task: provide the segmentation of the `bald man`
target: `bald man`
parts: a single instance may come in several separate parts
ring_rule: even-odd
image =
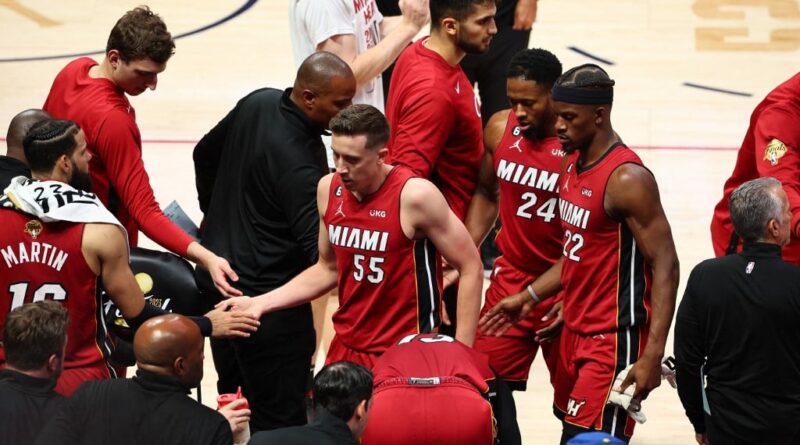
[[[7,150],[5,156],[0,155],[0,193],[9,184],[12,178],[19,176],[31,177],[31,172],[26,159],[22,142],[28,130],[36,123],[49,118],[49,114],[39,109],[27,109],[17,114],[10,122],[6,139]]]
[[[332,53],[318,52],[308,57],[299,68],[294,86],[283,91],[270,88],[259,89],[244,97],[194,148],[194,159],[200,208],[206,214],[200,238],[203,245],[229,259],[240,279],[235,285],[246,295],[261,295],[282,285],[317,261],[318,213],[316,203],[317,182],[328,172],[321,136],[336,112],[350,105],[356,89],[356,80],[348,64]],[[245,341],[212,341],[219,393],[235,392],[237,386],[242,385],[252,410],[251,431],[306,424],[304,398],[308,369],[315,346],[315,337],[310,308],[307,304],[264,315],[260,329]],[[222,300],[204,272],[198,270],[197,282],[210,305]]]
[[[199,384],[203,375],[203,339],[197,325],[186,317],[174,313],[149,319],[135,332],[134,347],[138,369],[136,376],[130,379],[120,379],[87,382],[78,389],[44,430],[38,440],[39,444],[81,444],[112,443],[119,445],[151,443],[232,444],[233,440],[229,424],[221,414],[187,397],[189,389]]]

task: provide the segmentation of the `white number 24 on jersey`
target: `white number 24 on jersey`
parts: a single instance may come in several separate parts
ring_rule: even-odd
[[[536,205],[538,199],[535,193],[531,192],[526,192],[521,195],[522,203],[517,210],[516,215],[526,219],[532,219],[533,217],[529,210],[532,206]],[[546,222],[550,222],[556,215],[555,211],[557,203],[557,198],[553,197],[546,201],[537,208],[535,214],[540,217]]]

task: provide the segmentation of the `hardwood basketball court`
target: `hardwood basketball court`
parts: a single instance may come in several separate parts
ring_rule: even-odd
[[[708,226],[714,204],[721,198],[723,183],[732,170],[737,148],[745,133],[751,111],[768,91],[798,71],[800,44],[800,2],[793,0],[614,0],[600,2],[541,0],[530,46],[547,48],[559,57],[565,68],[590,61],[602,65],[617,82],[612,118],[617,132],[634,148],[658,180],[665,210],[671,223],[681,264],[681,290],[693,265],[712,255]],[[294,68],[288,33],[288,5],[286,0],[248,0],[222,1],[153,0],[147,4],[163,17],[174,36],[179,36],[176,53],[159,79],[157,90],[131,99],[144,141],[144,160],[159,202],[164,205],[176,199],[197,222],[201,218],[196,199],[191,153],[195,142],[232,108],[238,99],[254,89],[266,86],[284,88],[293,82]],[[103,52],[108,33],[119,16],[141,2],[116,0],[104,1],[0,0],[0,21],[4,30],[0,48],[0,125],[5,126],[18,111],[42,105],[55,75],[76,53]],[[663,384],[643,405],[649,422],[638,426],[633,444],[695,444],[692,430],[674,390]],[[543,363],[537,358],[528,391],[516,395],[519,422],[525,444],[556,444],[561,428],[551,412],[552,393]],[[216,375],[208,352],[203,390],[203,401],[213,405]],[[323,335],[331,336],[329,324]],[[146,239],[142,246],[154,246]]]

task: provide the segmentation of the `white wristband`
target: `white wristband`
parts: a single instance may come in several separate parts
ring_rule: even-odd
[[[539,302],[540,304],[540,299],[539,297],[533,289],[531,284],[529,284],[526,289],[534,303],[538,304]]]

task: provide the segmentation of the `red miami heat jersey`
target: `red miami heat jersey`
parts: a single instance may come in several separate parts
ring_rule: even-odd
[[[413,172],[401,167],[394,167],[389,173],[379,190],[359,201],[343,186],[339,174],[334,174],[331,183],[328,205],[324,218],[331,244],[337,258],[339,300],[340,306],[333,316],[335,332],[340,341],[350,349],[366,352],[381,353],[406,335],[430,331],[439,324],[439,313],[441,293],[441,273],[439,257],[432,243],[428,239],[409,240],[402,230],[400,220],[400,194],[407,180],[414,177]]]
[[[563,234],[563,252],[564,258],[561,280],[565,290],[564,305],[564,321],[566,326],[573,331],[584,335],[615,331],[621,328],[643,325],[649,323],[651,272],[650,266],[646,264],[627,225],[608,216],[604,207],[604,196],[609,177],[616,168],[625,163],[643,165],[639,157],[627,147],[619,143],[614,146],[598,161],[587,168],[579,168],[577,162],[580,152],[575,152],[567,156],[565,170],[561,178],[559,207]]]
[[[420,334],[406,336],[396,345],[390,348],[378,360],[373,370],[375,388],[384,383],[390,383],[396,379],[415,378],[458,377],[472,385],[480,394],[486,394],[489,389],[489,382],[495,379],[494,374],[489,366],[487,356],[459,342],[448,336],[436,334]]]
[[[7,209],[0,209],[0,221],[3,228],[0,232],[0,336],[9,311],[24,304],[48,299],[62,303],[68,311],[69,321],[67,332],[68,337],[64,363],[65,370],[95,366],[103,366],[105,356],[101,348],[105,337],[97,287],[97,277],[86,262],[81,249],[84,224],[68,222],[56,222],[44,223],[33,217]],[[0,347],[0,363],[5,363],[4,351]]]
[[[509,113],[505,132],[494,154],[493,164],[501,195],[499,214],[503,226],[496,237],[496,243],[503,256],[518,269],[537,276],[551,267],[561,256],[561,227],[558,212],[558,179],[564,153],[556,136],[537,141],[523,136],[520,130],[514,113]]]

